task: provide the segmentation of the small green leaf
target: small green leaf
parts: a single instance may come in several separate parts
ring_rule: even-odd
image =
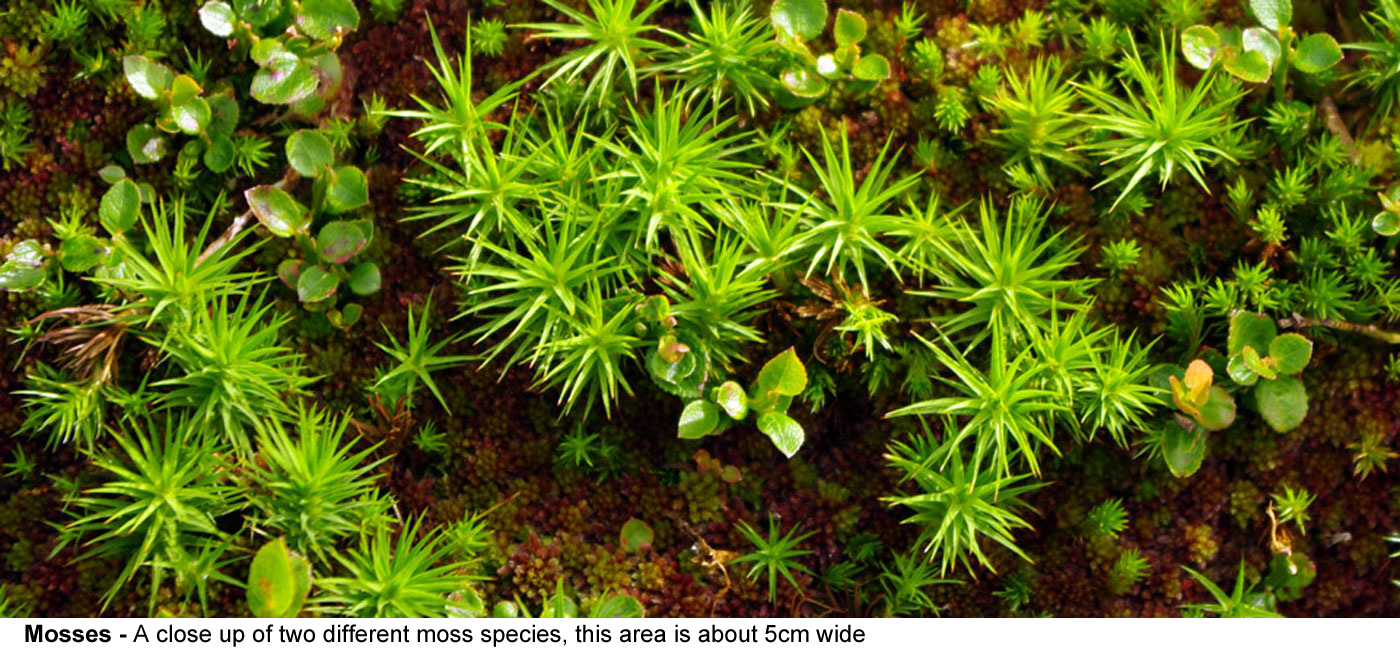
[[[211,118],[211,110],[207,101],[199,97],[194,97],[183,104],[172,107],[172,118],[181,131],[189,135],[198,135],[204,131]]]
[[[493,607],[491,611],[491,617],[495,618],[512,619],[521,618],[521,614],[519,605],[512,601],[503,600],[498,602]]]
[[[125,171],[120,165],[110,164],[98,170],[98,174],[101,179],[109,184],[114,184],[128,177]]]
[[[273,52],[254,76],[250,85],[250,95],[259,102],[270,104],[289,104],[305,97],[314,92],[318,82],[311,68],[296,55],[283,49]]]
[[[369,243],[361,228],[349,222],[343,221],[334,221],[323,226],[316,238],[319,253],[323,261],[338,264],[346,263],[363,249]]]
[[[288,161],[297,172],[307,177],[316,177],[334,162],[334,153],[330,141],[317,130],[299,130],[288,137],[285,147]]]
[[[148,164],[157,162],[164,157],[167,150],[167,139],[148,124],[138,124],[128,131],[126,139],[127,150],[134,163],[141,164]]]
[[[1263,58],[1268,66],[1272,68],[1281,54],[1281,47],[1277,37],[1273,34],[1259,27],[1253,27],[1243,30],[1241,38],[1244,51],[1258,52]]]
[[[298,601],[298,582],[291,552],[282,537],[263,545],[256,554],[250,566],[247,584],[247,602],[252,613],[258,617],[287,617],[295,614],[293,607]]]
[[[99,220],[108,233],[115,235],[126,231],[134,225],[139,215],[140,205],[140,193],[136,183],[124,177],[111,186],[104,194],[99,205]]]
[[[64,240],[59,249],[59,258],[61,266],[69,272],[80,273],[84,272],[99,264],[108,251],[107,245],[102,241],[90,235],[81,235]]]
[[[1227,363],[1227,372],[1233,381],[1241,385],[1248,386],[1252,386],[1257,382],[1259,375],[1251,369],[1245,361],[1242,353],[1231,356]]]
[[[368,204],[368,195],[367,180],[363,172],[358,167],[346,165],[338,168],[333,176],[328,176],[325,194],[325,209],[328,214],[341,214]]]
[[[844,9],[838,9],[833,28],[833,33],[838,49],[862,42],[866,36],[867,28],[866,20],[858,13]]]
[[[1163,457],[1171,473],[1178,477],[1187,477],[1193,474],[1200,468],[1206,452],[1207,444],[1207,436],[1204,430],[1193,426],[1190,431],[1173,418],[1164,428],[1162,442]]]
[[[1219,386],[1212,386],[1206,402],[1200,409],[1200,415],[1197,420],[1207,431],[1218,431],[1228,428],[1236,418],[1236,404],[1234,399],[1229,393]]]
[[[300,275],[297,286],[298,298],[302,303],[314,303],[327,299],[334,295],[339,283],[338,277],[320,265],[305,268]]]
[[[1272,362],[1266,362],[1252,346],[1246,346],[1241,352],[1240,356],[1246,366],[1258,376],[1267,379],[1272,379],[1277,376],[1277,372],[1272,366]]]
[[[231,167],[236,158],[236,149],[230,137],[223,135],[219,135],[211,138],[209,147],[205,150],[203,159],[205,166],[215,173],[222,173]]]
[[[237,15],[253,27],[260,27],[269,23],[283,14],[285,3],[280,0],[234,0],[237,8]]]
[[[279,237],[289,237],[305,232],[310,223],[310,216],[306,209],[289,194],[282,190],[273,186],[262,185],[245,190],[245,198],[250,208],[259,220],[270,232]]]
[[[818,75],[801,68],[785,70],[779,77],[785,89],[797,97],[802,98],[819,98],[827,92],[828,82]]]
[[[795,349],[790,347],[766,363],[759,372],[755,384],[759,392],[765,393],[771,391],[775,391],[780,395],[792,397],[799,395],[805,389],[807,382],[807,375],[805,367],[795,353]]]
[[[277,274],[287,287],[292,289],[296,289],[298,280],[302,271],[305,267],[305,262],[297,259],[285,259],[277,266]]]
[[[718,406],[706,400],[693,400],[684,407],[678,425],[678,437],[685,439],[698,439],[712,434],[718,431],[722,424],[722,412]]]
[[[617,594],[609,597],[595,605],[590,614],[590,618],[643,618],[645,613],[642,605],[635,597],[625,594]]]
[[[234,26],[236,20],[231,7],[226,3],[219,0],[211,0],[203,5],[198,11],[201,24],[210,32],[216,36],[227,38],[233,34]]]
[[[638,553],[645,552],[650,549],[654,538],[654,531],[648,524],[636,518],[632,518],[625,522],[620,531],[620,545],[623,550],[630,553]]]
[[[1326,33],[1313,33],[1303,38],[1296,47],[1292,61],[1295,68],[1300,71],[1307,74],[1315,74],[1330,69],[1341,61],[1343,54],[1340,46],[1332,36]]]
[[[345,304],[342,310],[331,310],[327,313],[327,317],[331,320],[333,325],[341,329],[347,329],[359,320],[363,312],[363,307],[358,303],[352,303]]]
[[[144,98],[154,100],[159,98],[161,93],[170,88],[174,76],[172,72],[167,66],[156,62],[142,55],[134,55],[123,56],[123,68],[126,79],[135,92]]]
[[[1261,380],[1254,390],[1260,412],[1267,423],[1276,431],[1280,433],[1290,431],[1301,424],[1308,412],[1308,401],[1305,387],[1299,379],[1293,376],[1286,376],[1271,380]]]
[[[715,389],[715,401],[725,412],[731,418],[735,420],[742,420],[748,413],[748,402],[747,397],[742,388],[737,382],[731,380],[725,382]]]
[[[207,97],[211,110],[211,119],[208,127],[208,131],[212,137],[231,137],[238,124],[239,116],[239,109],[237,101],[233,99],[230,92],[220,92]]]
[[[1221,44],[1219,36],[1213,28],[1203,25],[1195,25],[1186,29],[1182,34],[1182,52],[1190,64],[1197,69],[1204,70],[1209,68]]]
[[[351,291],[359,295],[368,295],[379,291],[381,284],[381,273],[379,267],[371,262],[362,262],[354,267],[350,273],[347,283]]]
[[[1231,315],[1227,340],[1228,354],[1232,356],[1240,353],[1246,345],[1252,347],[1257,351],[1268,350],[1270,343],[1277,334],[1277,328],[1273,320],[1265,316],[1245,311],[1238,311]]]
[[[1252,11],[1261,24],[1277,34],[1283,26],[1291,24],[1292,12],[1292,0],[1250,0],[1249,4]]]
[[[1262,83],[1268,81],[1271,75],[1272,69],[1262,54],[1256,51],[1239,51],[1232,47],[1226,47],[1221,50],[1222,64],[1225,70],[1234,76],[1244,81],[1252,83]]]
[[[186,74],[180,74],[173,79],[170,86],[169,102],[173,105],[177,105],[182,104],[200,95],[202,89],[198,83],[190,76]]]
[[[888,78],[890,74],[890,65],[883,55],[872,54],[860,57],[852,69],[852,74],[855,78],[865,81],[879,81]]]
[[[43,247],[36,240],[24,240],[15,245],[7,256],[5,263],[0,266],[0,289],[11,291],[22,291],[34,288],[42,284],[46,276],[44,268],[46,257]]]
[[[828,17],[828,12],[825,0],[777,0],[772,5],[770,16],[773,26],[779,33],[795,37],[803,41],[810,41],[821,35]]]
[[[325,40],[334,35],[337,29],[347,32],[355,30],[358,26],[359,14],[351,0],[302,0],[296,20],[297,27],[305,34],[316,40]]]
[[[1307,365],[1311,357],[1313,346],[1312,342],[1304,336],[1294,333],[1289,333],[1278,336],[1271,341],[1269,348],[1269,356],[1275,360],[1277,372],[1284,375],[1295,375],[1301,372]]]
[[[573,599],[562,593],[558,592],[544,600],[540,618],[577,618],[579,613],[578,606]]]
[[[757,419],[757,426],[761,432],[768,436],[775,446],[790,459],[801,447],[805,440],[805,433],[800,424],[785,413],[773,411],[760,414]]]
[[[1389,211],[1381,211],[1374,216],[1372,223],[1373,230],[1378,234],[1385,237],[1391,237],[1400,232],[1400,214]]]

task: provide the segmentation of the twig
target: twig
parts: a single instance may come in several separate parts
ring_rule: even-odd
[[[227,230],[207,246],[205,250],[197,257],[196,264],[201,263],[209,256],[216,252],[240,233],[254,215],[251,206],[247,211],[236,217]],[[288,190],[300,179],[300,175],[289,166],[282,179],[271,186],[277,189]]]
[[[1355,145],[1354,140],[1341,117],[1337,105],[1330,95],[1324,97],[1319,105],[1324,115],[1325,122],[1328,130],[1342,142],[1351,154],[1353,164],[1360,164],[1360,155]]]
[[[1293,329],[1318,326],[1330,328],[1369,336],[1390,344],[1400,344],[1400,332],[1392,332],[1381,329],[1373,325],[1361,325],[1329,318],[1319,319],[1313,319],[1294,313],[1291,318],[1285,318],[1278,321],[1279,326],[1286,329]]]

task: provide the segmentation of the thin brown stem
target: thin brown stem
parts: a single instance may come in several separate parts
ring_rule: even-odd
[[[1394,332],[1383,330],[1373,325],[1361,325],[1329,318],[1319,319],[1313,319],[1294,313],[1292,317],[1278,320],[1278,324],[1281,328],[1290,329],[1299,329],[1307,327],[1325,327],[1369,336],[1390,344],[1400,344],[1400,332]]]
[[[251,207],[233,220],[228,229],[206,247],[196,260],[197,264],[202,262],[237,236],[254,216]],[[301,176],[292,168],[288,167],[282,179],[271,186],[277,189],[287,190],[294,186]]]

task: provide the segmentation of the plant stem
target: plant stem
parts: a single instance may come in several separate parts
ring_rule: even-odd
[[[198,256],[196,263],[202,262],[209,256],[216,252],[240,233],[247,223],[254,216],[251,207],[233,220],[227,230],[207,246],[205,250]],[[288,165],[282,179],[272,186],[277,189],[286,190],[290,188],[300,179],[300,175]]]
[[[1292,317],[1278,320],[1279,327],[1288,329],[1310,327],[1325,327],[1369,336],[1390,344],[1400,344],[1400,332],[1392,332],[1381,329],[1373,325],[1361,325],[1329,318],[1319,319],[1313,319],[1294,313]]]

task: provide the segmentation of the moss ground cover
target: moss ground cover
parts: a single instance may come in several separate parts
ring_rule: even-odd
[[[52,616],[122,615],[1075,616],[1396,616],[1400,487],[1391,471],[1400,427],[1400,279],[1393,267],[1400,219],[1394,104],[1400,9],[1394,2],[995,0],[701,2],[384,0],[16,0],[0,17],[0,476],[0,612]]]

